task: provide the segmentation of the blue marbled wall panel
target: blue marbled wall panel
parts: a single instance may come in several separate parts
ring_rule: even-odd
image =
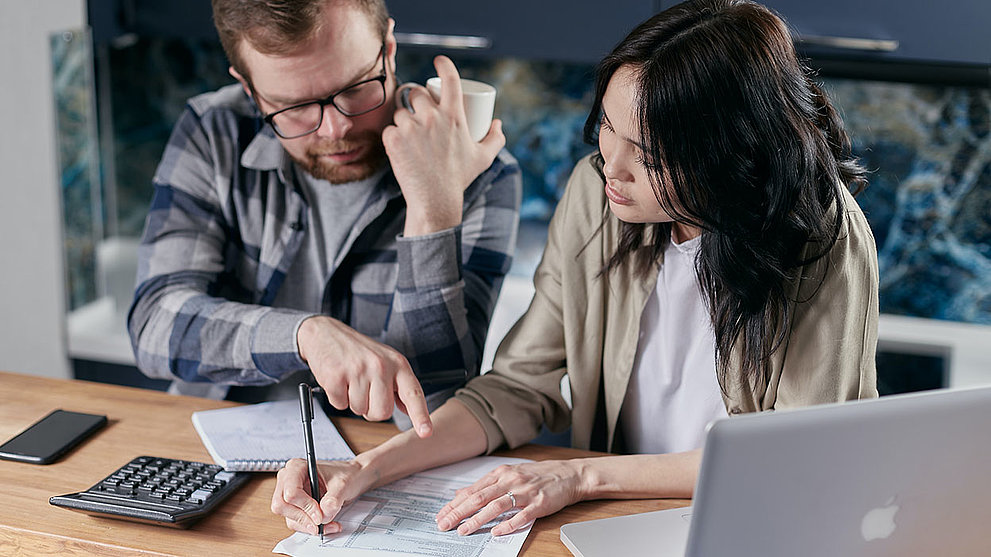
[[[991,92],[971,88],[828,79],[827,89],[844,116],[860,157],[872,172],[870,188],[859,197],[877,238],[881,273],[881,306],[883,312],[991,324]],[[544,225],[576,160],[592,149],[581,141],[581,131],[591,99],[592,66],[514,60],[480,60],[456,59],[464,76],[491,82],[500,90],[495,109],[509,139],[508,147],[523,165],[525,193],[522,228],[514,273],[532,274],[544,241]],[[122,233],[139,235],[151,191],[150,180],[171,126],[188,96],[231,82],[220,47],[209,42],[140,40],[132,46],[110,52],[119,218]],[[428,55],[410,50],[399,53],[398,68],[403,79],[422,82],[434,73]]]
[[[878,241],[882,312],[991,325],[991,133],[991,91],[973,88],[895,84],[833,79],[827,82],[827,90],[841,108],[856,150],[872,173],[870,188],[859,198]]]
[[[95,298],[95,245],[102,233],[103,218],[98,165],[97,137],[93,96],[92,53],[88,33],[79,31],[66,31],[52,34],[49,41],[51,51],[57,149],[62,195],[63,228],[67,287],[67,302],[71,309]],[[37,184],[26,184],[21,187],[37,187]]]

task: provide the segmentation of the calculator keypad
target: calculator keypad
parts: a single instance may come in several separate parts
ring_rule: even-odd
[[[52,504],[83,512],[183,527],[207,513],[248,479],[249,474],[224,471],[221,466],[206,463],[147,456],[141,456],[132,460],[84,492],[52,497]]]
[[[219,465],[143,456],[134,459],[89,490],[105,494],[115,494],[153,502],[167,502],[175,504],[187,502],[193,505],[200,505],[222,489],[234,477],[234,473],[225,471]]]

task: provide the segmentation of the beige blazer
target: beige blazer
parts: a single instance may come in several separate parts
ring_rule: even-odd
[[[550,224],[546,249],[534,277],[535,295],[528,310],[499,345],[492,371],[471,381],[455,395],[478,418],[486,433],[489,452],[505,444],[513,448],[536,438],[545,422],[552,431],[562,431],[570,425],[572,446],[590,449],[597,408],[601,406],[597,437],[606,441],[595,449],[612,448],[618,419],[637,351],[641,313],[656,283],[657,269],[647,278],[634,278],[631,265],[598,275],[617,246],[621,222],[609,212],[601,179],[586,156],[576,166]],[[767,385],[754,384],[739,373],[740,354],[734,353],[721,388],[728,414],[801,406],[877,396],[875,360],[878,312],[878,274],[875,241],[864,215],[849,193],[844,193],[846,216],[840,237],[828,255],[808,266],[788,286],[789,300],[809,300],[796,304],[788,340],[771,355],[771,374]],[[560,383],[566,373],[570,382],[573,410],[561,396]]]

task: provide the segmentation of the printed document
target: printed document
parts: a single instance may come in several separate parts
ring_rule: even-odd
[[[370,491],[343,509],[336,519],[342,526],[342,532],[325,537],[322,544],[319,537],[298,532],[278,543],[272,551],[298,557],[372,556],[378,555],[390,557],[413,556],[446,557],[514,557],[519,553],[532,524],[510,535],[495,537],[488,532],[493,526],[510,517],[516,510],[505,513],[470,536],[459,536],[455,530],[444,532],[437,530],[435,514],[454,497],[456,490],[469,485],[499,465],[528,462],[524,459],[484,456],[421,472]]]

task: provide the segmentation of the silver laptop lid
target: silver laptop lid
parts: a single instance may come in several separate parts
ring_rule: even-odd
[[[768,557],[859,555],[991,555],[991,537],[988,533],[988,518],[991,514],[991,387],[965,390],[937,391],[718,420],[708,431],[696,492],[687,555],[694,557],[728,555],[760,555]]]

